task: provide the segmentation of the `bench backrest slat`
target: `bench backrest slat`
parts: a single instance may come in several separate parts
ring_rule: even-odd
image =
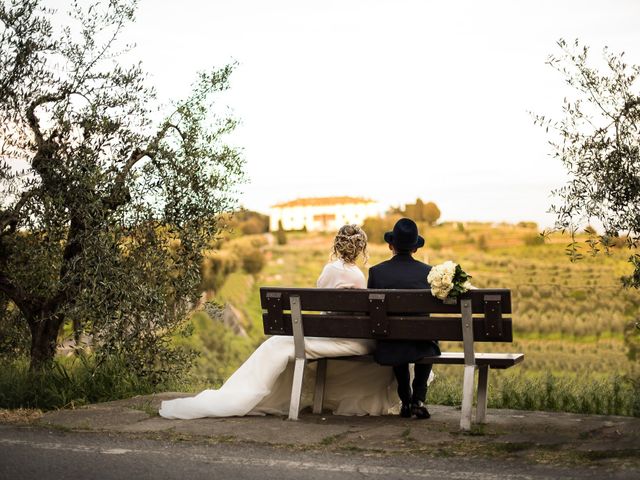
[[[380,338],[398,340],[415,340],[424,339],[458,341],[462,340],[461,317],[427,317],[423,316],[409,317],[389,317],[389,331],[387,336],[377,336],[372,334],[371,318],[367,316],[349,315],[340,315],[302,314],[305,336],[351,338]],[[502,335],[497,335],[485,329],[485,322],[483,318],[473,318],[474,342],[512,342],[512,319],[502,317]],[[263,314],[264,333],[268,335],[293,335],[291,314],[283,314],[282,319],[283,329],[279,329],[279,324],[273,324],[267,314]]]
[[[428,289],[412,290],[353,289],[324,289],[269,287],[260,288],[263,308],[266,304],[266,293],[280,293],[283,306],[285,310],[290,310],[289,295],[296,295],[300,297],[303,311],[369,312],[369,295],[384,294],[388,313],[396,312],[406,314],[430,313],[453,314],[460,313],[460,306],[459,301],[454,304],[446,304],[432,295]],[[472,309],[474,314],[484,314],[485,308],[485,295],[500,296],[501,313],[511,313],[511,302],[510,289],[477,289],[465,293],[462,298],[472,298]]]

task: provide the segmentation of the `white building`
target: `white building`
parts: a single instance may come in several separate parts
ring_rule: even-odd
[[[356,224],[361,225],[366,217],[378,217],[380,213],[380,207],[374,200],[344,196],[337,197],[303,198],[271,206],[270,213],[270,231],[277,231],[280,220],[284,230],[301,230],[306,228],[307,231],[336,231],[344,224]]]

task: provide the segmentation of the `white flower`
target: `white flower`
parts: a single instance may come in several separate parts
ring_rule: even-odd
[[[461,277],[456,282],[455,277],[457,264],[451,261],[447,261],[443,263],[432,267],[428,275],[427,280],[431,288],[432,294],[439,299],[444,300],[455,286],[462,287],[462,290],[465,291],[474,288],[468,280],[461,284]]]

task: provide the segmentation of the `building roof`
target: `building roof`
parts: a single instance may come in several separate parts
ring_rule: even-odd
[[[313,206],[345,205],[343,204],[364,204],[377,203],[373,200],[359,197],[341,196],[336,197],[324,197],[302,198],[274,205],[270,208],[304,207]]]

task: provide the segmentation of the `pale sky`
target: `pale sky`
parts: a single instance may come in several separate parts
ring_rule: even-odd
[[[243,148],[249,182],[241,187],[240,204],[265,212],[271,204],[308,196],[352,195],[376,199],[386,206],[415,201],[416,197],[439,204],[443,220],[536,221],[543,227],[552,224],[552,217],[545,213],[551,204],[550,191],[564,183],[563,165],[551,158],[544,131],[534,125],[528,111],[558,116],[564,95],[570,94],[559,74],[544,63],[549,53],[559,53],[556,40],[580,38],[598,58],[605,44],[615,51],[625,51],[628,62],[640,64],[640,1],[626,0],[474,1],[364,0],[316,1],[294,0],[142,0],[135,25],[127,33],[162,99],[177,98],[187,93],[197,71],[233,61],[239,62],[224,100],[241,122],[231,141]]]

